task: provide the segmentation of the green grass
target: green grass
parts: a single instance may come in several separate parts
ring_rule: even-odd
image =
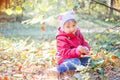
[[[109,21],[105,21],[105,20],[98,18],[100,19],[93,17],[95,16],[90,15],[92,16],[86,14],[83,14],[75,16],[77,17],[78,23],[81,27],[86,28],[84,27],[88,28],[97,27],[101,27],[105,28],[112,27],[120,25],[120,23],[117,21],[112,21],[114,22]]]
[[[28,24],[22,24],[18,22],[8,22],[6,23],[1,23],[0,26],[0,36],[4,36],[6,38],[15,39],[15,38],[19,40],[20,39],[24,39],[28,37],[29,37],[34,40],[48,40],[55,39],[55,35],[57,30],[56,30],[57,28],[52,26],[46,25],[45,26],[45,31],[43,31],[40,29],[40,25],[39,23],[37,24],[29,25],[31,24],[26,25]],[[86,14],[82,14],[80,15],[76,15],[76,18],[78,22],[78,26],[80,27],[81,31],[83,34],[87,34],[89,32],[93,33],[96,32],[101,32],[105,30],[106,28],[110,28],[116,26],[116,24],[108,22],[103,21],[105,20],[98,19],[93,16],[91,16]]]
[[[2,25],[4,27],[0,27],[0,35],[6,37],[7,38],[11,38],[22,39],[23,38],[24,39],[28,37],[30,37],[30,38],[35,40],[46,39],[53,39],[55,35],[55,31],[54,27],[50,27],[50,28],[46,26],[45,27],[45,31],[43,31],[40,29],[40,25],[39,24],[31,25],[22,24],[18,22],[13,23],[7,22],[9,23],[4,23],[6,24]],[[54,28],[54,32],[53,30]]]

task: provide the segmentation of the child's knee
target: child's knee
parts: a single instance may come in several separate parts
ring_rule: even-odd
[[[79,58],[73,58],[71,61],[72,63],[77,65],[81,65],[81,60],[80,62]]]
[[[67,67],[63,64],[59,64],[61,65],[57,65],[57,68],[58,72],[61,72],[59,73],[67,71]]]

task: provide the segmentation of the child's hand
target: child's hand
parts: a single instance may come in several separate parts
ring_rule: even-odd
[[[89,53],[89,49],[86,47],[84,47],[84,50],[83,55],[85,55]]]
[[[87,47],[79,46],[78,45],[78,49],[80,52],[81,53],[84,55],[88,54],[89,53],[89,49]]]

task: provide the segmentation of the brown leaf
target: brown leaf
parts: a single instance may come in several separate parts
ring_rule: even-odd
[[[56,64],[56,59],[55,58],[51,58],[53,59],[51,60],[52,64]]]
[[[0,76],[0,80],[2,80],[2,76]]]
[[[6,49],[0,48],[0,51],[4,51]]]
[[[43,31],[45,31],[45,27],[43,26],[42,25],[40,29]]]
[[[111,59],[113,59],[114,60],[118,58],[117,56],[113,55],[112,54]]]
[[[23,66],[19,66],[18,71],[21,71],[22,67]]]
[[[4,80],[8,80],[8,76],[4,76]]]
[[[98,59],[98,54],[93,54],[95,55],[91,55],[91,57],[96,59],[97,57]]]
[[[20,66],[23,65],[19,62],[16,62],[15,65],[16,66]]]

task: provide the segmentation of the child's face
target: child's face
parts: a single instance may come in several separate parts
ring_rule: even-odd
[[[63,27],[64,32],[67,33],[71,33],[75,34],[76,30],[77,30],[76,23],[75,21],[71,20],[70,20],[66,22],[65,23]]]

